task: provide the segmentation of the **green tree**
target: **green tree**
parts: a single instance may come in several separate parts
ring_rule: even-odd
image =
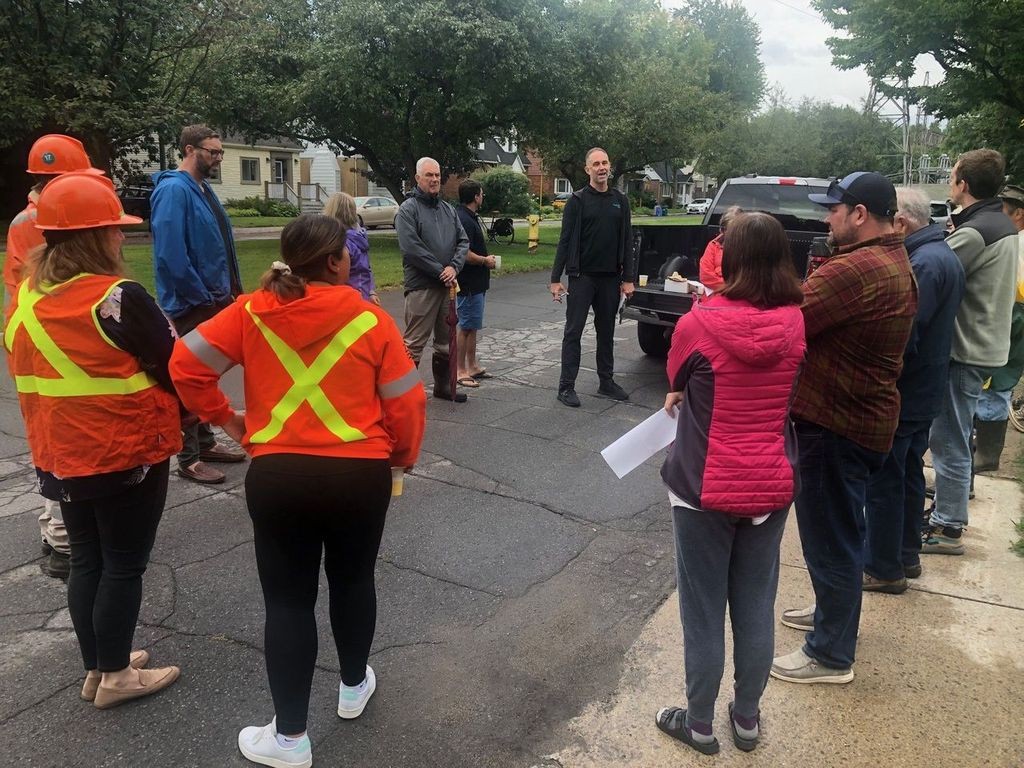
[[[482,184],[484,195],[483,209],[518,216],[529,214],[531,202],[529,195],[529,180],[525,175],[508,168],[497,167],[486,171],[478,171],[472,175]]]
[[[972,135],[1005,142],[991,145],[1012,157],[1024,139],[1024,48],[1020,44],[1020,27],[1024,12],[1024,0],[906,0],[896,4],[883,0],[814,0],[813,4],[829,24],[844,34],[828,40],[835,64],[843,70],[863,66],[872,77],[909,78],[915,71],[915,59],[922,54],[931,54],[943,70],[944,78],[933,86],[912,88],[912,98],[923,100],[929,112],[949,119],[971,114],[970,122],[976,128],[996,117],[1007,122],[1014,130],[1002,131],[992,122]],[[1016,159],[1017,173],[1024,171]]]
[[[527,122],[517,124],[530,144],[540,151],[548,167],[556,167],[577,186],[585,182],[583,163],[587,149],[597,144],[608,151],[616,177],[652,162],[692,154],[696,137],[707,129],[713,101],[708,85],[709,46],[697,26],[666,14],[654,0],[583,0],[562,6],[552,17],[553,35],[563,51],[558,66],[558,81],[539,91],[540,100]]]
[[[475,143],[483,138],[515,130],[530,89],[554,61],[544,56],[545,6],[538,0],[481,0],[471,3],[442,0],[366,0],[362,2],[327,2],[315,4],[312,23],[317,31],[300,97],[306,137],[329,141],[348,152],[364,155],[373,170],[372,176],[400,199],[403,182],[411,179],[417,158],[431,155],[441,164],[443,176],[472,169]]]

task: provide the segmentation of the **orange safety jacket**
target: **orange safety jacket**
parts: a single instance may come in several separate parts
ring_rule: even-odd
[[[221,375],[238,363],[244,367],[245,414],[244,446],[254,457],[278,452],[352,458],[386,458],[394,466],[410,467],[416,463],[425,427],[425,392],[419,373],[407,353],[397,326],[385,311],[362,299],[358,292],[347,286],[307,285],[304,297],[284,302],[265,289],[244,296],[176,342],[169,369],[184,406],[204,421],[221,426],[234,415],[229,401],[216,384]]]
[[[29,253],[37,247],[45,244],[43,232],[35,227],[37,211],[36,207],[37,193],[33,192],[29,194],[27,207],[12,220],[8,230],[3,274],[8,306],[16,294],[18,285],[27,275],[25,271]]]
[[[160,462],[181,450],[180,416],[177,398],[159,386],[134,356],[117,346],[104,333],[96,317],[97,309],[122,279],[106,275],[81,274],[65,282],[31,289],[29,280],[23,281],[8,312],[4,343],[9,353],[9,369],[15,382],[35,466],[62,478],[86,477]]]

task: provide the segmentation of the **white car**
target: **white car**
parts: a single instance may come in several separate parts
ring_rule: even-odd
[[[696,214],[703,215],[707,212],[712,202],[712,200],[708,198],[699,198],[693,200],[686,206],[686,214]]]
[[[368,196],[354,197],[360,224],[364,228],[371,229],[382,225],[393,226],[399,208],[398,203],[388,197]]]

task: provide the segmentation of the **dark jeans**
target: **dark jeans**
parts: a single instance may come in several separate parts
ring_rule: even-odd
[[[854,661],[861,606],[865,524],[864,509],[868,477],[882,466],[887,454],[869,450],[820,426],[796,420],[800,462],[801,490],[795,502],[802,547],[816,599],[814,629],[806,634],[805,653],[827,667],[842,669],[850,667]]]
[[[256,559],[266,607],[265,644],[267,671],[280,733],[293,734],[306,730],[309,696],[319,644],[314,610],[318,595],[321,553],[325,551],[324,566],[329,587],[330,618],[341,669],[341,680],[347,685],[358,685],[363,679],[377,620],[374,569],[390,499],[391,473],[387,459],[347,459],[294,454],[275,454],[254,458],[246,475],[246,498],[254,529]]]
[[[620,298],[620,278],[616,275],[582,275],[568,278],[568,294],[566,298],[566,321],[562,345],[559,389],[574,387],[580,365],[582,336],[591,307],[594,311],[594,323],[597,339],[597,351],[596,356],[598,376],[601,381],[612,380],[614,370],[613,337],[616,315]]]
[[[169,461],[151,466],[142,482],[118,494],[83,501],[61,502],[61,508],[71,547],[71,570],[68,582],[68,606],[86,669],[113,672],[128,667],[133,638],[141,602],[142,582],[166,499]]]
[[[183,442],[182,450],[178,455],[178,462],[180,467],[189,467],[200,460],[200,452],[212,448],[216,443],[213,431],[208,424],[201,422],[190,427],[183,428],[182,432]],[[200,324],[213,317],[230,302],[211,306],[197,307],[173,320],[174,325],[179,337],[183,337],[193,330]]]
[[[774,653],[775,601],[779,577],[780,547],[788,510],[774,512],[762,523],[755,526],[750,519],[715,512],[673,507],[678,591],[684,639],[687,709],[691,719],[705,723],[712,723],[724,665],[725,652],[724,637],[725,610],[728,603],[734,641],[735,693],[735,713],[752,719],[758,715],[760,699],[768,679]]]
[[[925,485],[923,456],[928,447],[930,422],[904,422],[900,421],[895,435],[893,447],[880,470],[872,474],[867,486],[866,511],[867,535],[865,541],[865,572],[878,579],[897,580],[904,577],[904,566],[918,565],[920,561],[921,535],[925,494]]]

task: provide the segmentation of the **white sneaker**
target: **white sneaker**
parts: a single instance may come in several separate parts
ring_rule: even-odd
[[[253,726],[243,728],[238,734],[238,748],[249,761],[274,768],[312,768],[311,746],[308,735],[304,735],[292,749],[284,749],[277,742],[276,716],[269,724],[263,727]]]
[[[376,686],[374,670],[367,664],[365,678],[360,685],[352,687],[347,686],[342,682],[339,687],[339,695],[338,716],[344,719],[355,719],[361,715],[374,691]]]

